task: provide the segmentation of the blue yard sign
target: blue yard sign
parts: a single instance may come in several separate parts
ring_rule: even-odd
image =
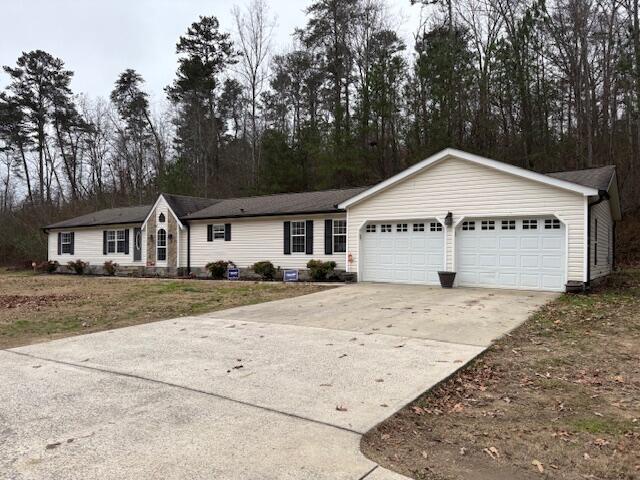
[[[297,282],[298,280],[298,271],[296,270],[285,270],[284,272],[284,276],[283,278],[285,282]]]
[[[228,280],[238,280],[240,275],[239,274],[239,269],[237,268],[229,268],[227,271],[227,276]]]

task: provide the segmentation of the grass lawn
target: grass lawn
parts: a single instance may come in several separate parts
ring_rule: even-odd
[[[629,269],[612,276],[608,286],[589,295],[565,295],[548,305],[512,334],[499,341],[481,358],[371,431],[363,438],[362,449],[368,457],[386,467],[417,479],[442,480],[446,479],[501,480],[540,478],[621,480],[640,478],[640,269]]]
[[[34,275],[27,272],[10,272],[0,269],[0,348],[7,348],[74,335],[127,326],[180,316],[196,314],[312,293],[327,288],[310,284],[295,284],[186,280],[115,278],[65,275]]]

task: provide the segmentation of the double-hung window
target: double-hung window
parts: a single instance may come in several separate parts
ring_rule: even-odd
[[[107,253],[115,253],[116,251],[116,231],[114,230],[109,230],[111,231],[107,231]]]
[[[61,233],[61,253],[64,254],[71,254],[72,252],[72,234],[69,232],[65,232]]]
[[[167,239],[166,230],[160,228],[157,232],[157,261],[166,261],[167,257]]]
[[[118,253],[124,253],[126,249],[125,238],[125,230],[118,230],[116,233],[117,243],[116,248]]]
[[[306,234],[305,225],[305,221],[291,221],[291,244],[293,253],[305,253],[305,240]]]
[[[342,253],[346,252],[346,237],[347,231],[346,220],[333,220],[333,251],[338,253]]]
[[[216,239],[224,239],[225,237],[225,225],[223,224],[213,224],[212,227],[213,237],[214,241]]]
[[[107,253],[123,253],[126,251],[125,230],[111,230],[107,232]]]

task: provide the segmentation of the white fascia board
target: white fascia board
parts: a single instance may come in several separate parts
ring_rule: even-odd
[[[387,188],[439,162],[449,158],[456,158],[468,161],[488,167],[503,172],[566,190],[572,191],[587,196],[591,196],[598,195],[598,190],[571,182],[554,178],[549,176],[528,170],[513,165],[483,157],[452,148],[447,148],[410,167],[405,170],[345,201],[338,205],[339,208],[344,209],[369,197],[374,194]]]
[[[147,216],[144,220],[142,224],[141,229],[146,227],[146,225],[150,217],[155,211],[161,199],[164,199],[168,209],[175,218],[180,229],[184,229],[184,226],[181,221],[175,213],[168,202],[164,198],[162,194],[160,194],[151,209]]]

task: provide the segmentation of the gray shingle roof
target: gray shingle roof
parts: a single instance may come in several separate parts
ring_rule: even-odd
[[[607,190],[615,170],[615,165],[608,165],[606,166],[582,170],[548,173],[547,175],[558,179],[567,181],[600,190]]]
[[[181,219],[192,213],[199,211],[221,200],[207,198],[186,196],[182,195],[166,194],[162,193],[163,196],[169,204],[174,213]]]
[[[146,205],[142,206],[128,207],[107,209],[101,210],[80,216],[55,223],[46,226],[45,229],[64,228],[88,226],[135,223],[142,223],[151,209],[153,205]]]
[[[336,207],[339,203],[360,193],[369,187],[297,193],[279,194],[229,199],[223,199],[204,209],[186,216],[187,220],[214,218],[228,218],[293,214],[326,213],[341,211]]]

